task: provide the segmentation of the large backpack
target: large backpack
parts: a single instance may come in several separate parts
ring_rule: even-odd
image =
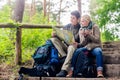
[[[24,74],[34,77],[49,77],[47,76],[51,77],[54,77],[56,75],[56,71],[54,66],[52,65],[50,65],[46,64],[48,65],[42,64],[40,64],[40,65],[33,68],[29,68],[23,67],[20,68],[19,72],[20,78],[22,74]]]
[[[34,66],[36,66],[40,64],[44,64],[47,63],[48,60],[50,56],[51,50],[52,45],[53,46],[52,42],[49,40],[47,40],[45,44],[46,45],[43,45],[37,48],[37,49],[32,56],[32,57],[34,60]]]
[[[91,78],[96,77],[96,66],[94,64],[93,65],[91,61],[93,60],[90,60],[88,55],[86,55],[82,50],[78,55],[76,62],[74,66],[73,77],[82,77]],[[74,59],[74,56],[73,57]]]
[[[34,76],[33,77],[35,76],[40,77],[44,76],[48,77],[47,76],[51,77],[55,77],[55,76],[60,70],[63,63],[65,59],[65,57],[60,59],[59,59],[58,55],[58,51],[57,50],[54,46],[50,40],[47,40],[45,44],[46,45],[43,45],[37,48],[37,49],[34,53],[32,57],[34,59],[34,63],[33,68],[29,68],[21,67],[19,71],[20,78],[23,77],[22,73],[23,74],[26,74],[30,76]],[[18,79],[20,80],[22,79]]]

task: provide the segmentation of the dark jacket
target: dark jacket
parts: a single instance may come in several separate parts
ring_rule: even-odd
[[[63,29],[71,31],[73,33],[75,41],[79,43],[80,39],[79,38],[79,34],[80,24],[78,22],[78,24],[74,26],[71,24],[69,24],[63,27]]]

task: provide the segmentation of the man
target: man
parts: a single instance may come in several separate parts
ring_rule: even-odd
[[[66,76],[68,73],[68,69],[69,69],[71,65],[71,61],[72,57],[73,54],[76,49],[79,42],[79,35],[78,34],[80,26],[79,22],[80,18],[80,15],[78,11],[75,11],[71,12],[71,20],[70,18],[71,23],[65,26],[63,29],[71,31],[73,33],[75,41],[73,44],[66,46],[61,40],[56,37],[55,38],[56,34],[54,33],[52,33],[53,38],[51,40],[53,44],[57,49],[59,53],[59,54],[61,57],[65,57],[66,55],[66,58],[62,66],[61,71],[55,76],[60,77],[66,77]]]

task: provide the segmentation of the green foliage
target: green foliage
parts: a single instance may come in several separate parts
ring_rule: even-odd
[[[22,40],[22,44],[24,47],[22,48],[33,48],[31,47],[35,48],[43,44],[47,39],[51,37],[51,32],[52,30],[43,29],[35,30],[31,30],[25,29],[24,31],[23,29]]]
[[[119,17],[120,13],[119,11],[120,9],[119,5],[120,7],[120,1],[118,0],[104,0],[104,4],[102,1],[103,5],[103,6],[99,8],[101,9],[98,9],[96,13],[98,16],[98,21],[102,22],[100,24],[100,26],[103,26],[107,24],[108,23],[119,23],[120,22],[119,18],[120,20],[120,15]]]
[[[41,13],[37,13],[33,16],[32,17],[30,22],[33,23],[39,24],[37,23],[42,24],[40,23],[44,24],[48,24],[48,21],[46,17],[45,18],[42,12]]]
[[[115,39],[115,41],[119,40],[117,35],[115,36],[112,32],[114,31],[109,32],[109,30],[105,30],[102,34],[102,41],[105,42],[106,40],[109,41],[114,41]]]
[[[94,3],[94,5],[90,8],[92,8],[91,11],[92,16],[93,20],[95,20],[96,23],[97,21],[97,25],[98,23],[102,31],[102,37],[103,39],[101,40],[107,41],[111,41],[118,40],[119,38],[117,34],[114,33],[117,32],[118,32],[120,24],[120,15],[119,17],[120,13],[120,0],[92,0],[94,2],[94,1],[97,3]],[[93,6],[96,4],[97,6],[93,8]],[[109,25],[113,25],[112,24],[116,26],[111,26]],[[108,29],[111,28],[113,29]]]
[[[6,62],[8,64],[14,63],[15,53],[16,53],[15,48],[16,33],[16,29],[18,26],[19,28],[20,24],[15,22],[11,20],[11,16],[12,16],[11,14],[12,10],[11,12],[11,7],[10,7],[6,5],[0,10],[0,22],[3,23],[3,22],[8,23],[8,24],[13,26],[16,27],[16,28],[7,29],[5,28],[0,28],[0,45],[1,43],[0,48],[1,46],[0,51],[0,62],[3,63],[1,62]],[[51,31],[53,30],[49,29],[22,29],[22,62],[23,62],[27,61],[31,59],[31,55],[33,54],[37,47],[44,44],[46,40],[50,38],[51,36]],[[23,23],[45,24],[54,24],[55,26],[56,22],[55,21],[51,22],[48,22],[46,17],[45,19],[43,16],[43,13],[41,12],[37,12],[33,17],[32,15],[31,19],[28,12],[25,12],[23,19]]]
[[[23,57],[23,62],[27,60],[31,59],[31,56],[37,48],[39,46],[43,45],[47,39],[49,39],[51,36],[51,31],[53,30],[49,29],[51,30],[45,29],[36,29],[32,30],[28,29],[24,29],[26,30],[23,30],[22,39],[22,48],[23,52],[21,53],[25,54],[21,57]],[[26,59],[27,58],[29,59]]]
[[[0,38],[1,36],[0,41],[0,60],[1,58],[0,62],[7,62],[8,63],[12,60],[14,60],[14,56],[13,58],[15,51],[15,47],[13,42],[15,41],[13,40],[11,40],[9,36],[10,31],[9,33],[10,29],[0,29]],[[14,34],[14,36],[15,36],[15,35]]]
[[[33,54],[37,47],[43,45],[47,39],[49,39],[51,36],[51,31],[53,30],[49,29],[50,30],[46,29],[31,29],[33,30],[27,29],[23,29],[22,32],[22,56],[23,62],[27,61],[27,60],[31,59],[31,55]],[[0,45],[1,43],[0,48],[1,46],[0,51],[0,57],[1,61],[0,59],[1,62],[5,62],[9,64],[10,63],[14,61],[15,51],[15,38],[12,37],[15,37],[15,33],[14,36],[12,33],[10,36],[11,30],[12,29],[0,29],[0,38],[1,36],[0,41]]]
[[[24,52],[21,52],[25,55],[22,55],[23,59],[23,63],[24,62],[27,60],[31,59],[31,56],[34,52],[37,47],[45,43],[45,41],[51,37],[51,34],[52,30],[50,29],[31,29],[33,30],[29,29],[25,29],[24,31],[23,29],[22,36],[22,51]],[[43,13],[41,12],[37,12],[34,16],[30,17],[31,16],[26,15],[26,12],[24,16],[25,16],[27,17],[24,17],[24,22],[38,24],[52,24],[53,25],[54,24],[55,26],[56,22],[55,21],[51,22],[48,22],[47,17],[44,17]]]
[[[5,23],[5,22],[9,22],[11,19],[11,7],[7,5],[5,5],[5,7],[4,5],[2,9],[0,9],[0,22]]]

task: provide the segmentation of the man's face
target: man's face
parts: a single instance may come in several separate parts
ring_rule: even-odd
[[[80,22],[83,27],[86,26],[88,26],[89,22],[85,20],[84,20],[82,17]]]
[[[75,18],[77,17],[73,15],[71,15],[71,19],[70,20],[72,25],[76,25],[77,24],[79,19]]]

